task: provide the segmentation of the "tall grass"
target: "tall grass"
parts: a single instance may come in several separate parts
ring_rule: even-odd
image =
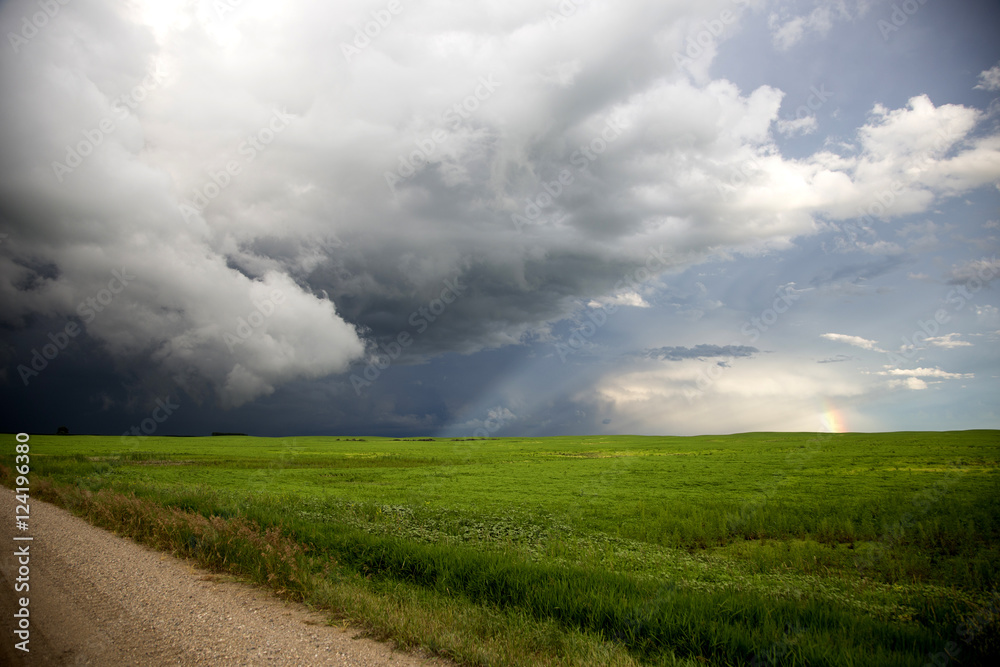
[[[637,452],[634,441],[621,439],[629,457],[610,456],[603,442],[501,441],[471,454],[448,442],[366,443],[362,446],[324,440],[291,449],[251,438],[200,450],[195,440],[143,444],[143,451],[120,455],[96,440],[89,448],[98,455],[82,456],[67,447],[33,456],[33,475],[54,479],[36,489],[104,526],[271,587],[367,626],[375,635],[428,649],[467,664],[921,665],[958,638],[956,629],[973,617],[982,629],[962,645],[962,664],[993,664],[1000,655],[990,595],[996,590],[1000,556],[1000,497],[992,436],[948,434],[934,450],[921,434],[887,434],[883,440],[837,437],[805,465],[784,469],[785,450],[796,451],[803,435],[762,434],[729,438],[673,439]],[[741,461],[756,464],[759,483],[736,476]],[[947,462],[970,453],[972,462],[960,474],[947,468]],[[903,456],[884,451],[886,442],[899,443]],[[546,483],[544,494],[528,485]]]
[[[539,622],[522,614],[486,607],[395,581],[374,581],[336,563],[330,553],[310,554],[313,549],[287,536],[278,525],[264,526],[244,516],[224,517],[162,505],[147,499],[106,489],[94,492],[75,486],[54,484],[47,478],[35,482],[34,497],[60,505],[86,518],[90,522],[147,545],[193,559],[206,568],[233,574],[273,589],[280,594],[329,611],[333,616],[366,626],[374,637],[393,641],[402,647],[420,647],[469,665],[503,665],[530,664],[577,667],[599,664],[614,667],[636,667],[639,663],[619,645],[580,631],[559,627],[554,622]],[[209,508],[217,499],[211,492],[195,493],[178,498],[179,503]],[[665,664],[689,667],[698,663],[664,654]],[[13,478],[10,469],[0,464],[0,481],[9,486]]]
[[[493,610],[496,616],[524,620],[622,647],[640,664],[659,664],[680,658],[705,659],[719,665],[748,665],[781,646],[781,665],[910,665],[948,641],[946,628],[961,621],[954,611],[940,610],[938,634],[908,623],[886,623],[816,599],[774,599],[749,590],[702,591],[678,582],[639,581],[618,573],[528,562],[513,554],[483,552],[459,546],[424,544],[369,534],[349,526],[323,527],[287,519],[286,499],[265,496],[247,504],[207,489],[190,488],[177,492],[158,491],[145,498],[102,490],[95,493],[79,488],[40,485],[35,493],[78,511],[95,523],[161,549],[166,548],[215,568],[236,573],[304,600],[320,600],[318,590],[330,598],[329,585],[354,575],[382,589],[403,587],[409,592],[424,590],[428,600],[457,600],[463,607]],[[461,657],[437,638],[433,644],[440,652]]]

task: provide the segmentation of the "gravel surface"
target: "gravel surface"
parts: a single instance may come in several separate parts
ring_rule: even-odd
[[[254,586],[232,581],[199,568],[188,562],[150,549],[96,527],[58,507],[32,499],[30,509],[31,542],[13,542],[11,530],[3,530],[0,560],[0,613],[4,618],[0,665],[192,665],[296,665],[409,666],[450,664],[441,660],[393,650],[390,646],[359,636],[360,630],[326,625],[326,617],[299,604],[285,602]],[[13,617],[17,597],[30,597],[30,654],[15,650]],[[24,544],[30,544],[30,593],[14,593],[18,564],[13,551]],[[0,487],[0,513],[8,527],[14,523],[14,492]]]

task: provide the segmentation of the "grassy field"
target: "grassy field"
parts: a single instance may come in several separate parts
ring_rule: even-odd
[[[33,491],[132,537],[268,585],[405,645],[420,645],[465,664],[754,665],[993,665],[1000,656],[1000,430],[937,433],[843,434],[762,433],[684,438],[619,436],[498,439],[198,438],[31,437]],[[0,474],[13,487],[12,456]]]

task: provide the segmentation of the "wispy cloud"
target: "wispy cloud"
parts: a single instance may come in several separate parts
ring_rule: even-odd
[[[916,377],[909,377],[904,379],[893,380],[889,382],[889,386],[893,388],[904,388],[917,391],[928,389],[928,383],[921,379]]]
[[[979,78],[979,83],[973,88],[977,90],[996,91],[1000,90],[1000,64],[980,73]]]
[[[971,342],[960,340],[960,334],[952,333],[939,337],[927,338],[926,342],[933,346],[942,348],[951,349],[962,347],[970,347],[974,346]]]
[[[774,46],[780,51],[786,51],[798,44],[807,36],[811,34],[825,35],[833,26],[836,20],[851,20],[866,14],[871,4],[870,0],[820,0],[810,13],[801,15],[793,15],[791,8],[786,6],[770,15],[768,22]]]
[[[816,131],[818,127],[818,122],[815,116],[805,116],[805,117],[787,120],[783,118],[777,122],[778,132],[785,136],[792,136],[807,135]]]
[[[646,351],[646,356],[662,360],[679,361],[686,359],[700,359],[720,357],[750,357],[760,352],[757,348],[751,346],[729,345],[722,346],[705,344],[700,344],[693,347],[664,347],[651,349]]]
[[[994,256],[989,258],[970,260],[953,267],[947,276],[947,283],[953,285],[962,285],[978,289],[991,283],[1000,273],[1000,261]]]
[[[877,341],[870,340],[857,336],[834,333],[826,333],[821,336],[828,340],[845,343],[863,349],[876,352],[886,352],[878,346]]]
[[[972,373],[965,374],[948,372],[938,368],[917,368],[915,369],[890,369],[877,372],[878,375],[888,376],[923,377],[942,379],[970,379],[976,376]]]
[[[839,363],[849,361],[856,359],[856,358],[851,356],[842,354],[839,354],[833,357],[817,361],[817,363],[823,364],[834,363]]]
[[[960,379],[971,379],[975,377],[973,373],[965,374],[948,372],[938,368],[917,368],[915,369],[890,369],[875,373],[881,376],[888,376],[897,378],[889,381],[888,385],[893,388],[902,388],[919,391],[927,389],[930,383],[923,378],[929,378],[936,381]]]

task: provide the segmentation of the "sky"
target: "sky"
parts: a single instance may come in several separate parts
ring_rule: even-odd
[[[351,435],[474,437],[618,434],[944,430],[1000,427],[1000,261],[1000,4],[967,0],[614,0],[371,0],[330,3],[317,0],[10,0],[0,3],[0,385],[4,432],[197,435],[218,431],[266,436]]]

